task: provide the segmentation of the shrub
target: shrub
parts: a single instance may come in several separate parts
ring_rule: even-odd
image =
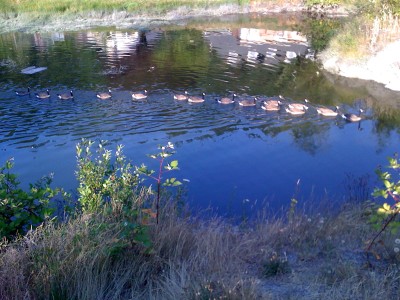
[[[389,230],[393,233],[397,232],[400,226],[400,221],[398,218],[400,211],[400,179],[398,178],[399,174],[393,174],[400,169],[400,164],[397,156],[387,159],[389,160],[389,164],[388,168],[394,171],[384,171],[379,167],[376,172],[383,185],[381,188],[375,188],[373,195],[376,197],[382,197],[385,199],[391,199],[392,203],[385,202],[382,206],[378,208],[377,213],[372,216],[371,221],[376,227],[381,228],[368,244],[367,251],[370,251],[373,245],[377,243],[378,239],[382,233]],[[384,241],[378,241],[382,244]]]
[[[34,228],[41,224],[45,221],[50,219],[54,211],[49,202],[56,195],[61,191],[57,188],[55,189],[49,188],[52,181],[52,176],[46,176],[37,181],[35,184],[31,184],[28,193],[19,187],[20,183],[16,175],[10,172],[13,167],[13,159],[8,159],[4,166],[0,168],[0,237],[3,238],[11,239],[18,235],[26,233],[29,229]]]
[[[123,146],[118,144],[115,154],[115,162],[112,164],[112,152],[104,147],[106,142],[102,141],[98,144],[97,157],[92,156],[91,148],[94,143],[93,141],[83,139],[76,147],[77,157],[77,165],[78,169],[76,175],[79,182],[78,192],[79,194],[79,202],[83,211],[91,213],[98,212],[108,202],[114,209],[120,209],[125,205],[130,205],[132,200],[136,200],[135,193],[139,181],[138,176],[132,169],[131,164],[127,162],[125,157],[122,152]]]

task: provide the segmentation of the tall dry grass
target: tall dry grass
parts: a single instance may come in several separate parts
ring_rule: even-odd
[[[152,250],[148,251],[136,243],[119,245],[120,229],[118,218],[106,218],[101,215],[83,215],[59,225],[49,224],[37,229],[18,241],[3,247],[0,254],[0,299],[323,299],[356,299],[399,298],[398,281],[400,273],[394,265],[395,260],[388,255],[382,255],[382,260],[373,262],[374,268],[367,268],[367,261],[363,251],[364,243],[371,235],[371,229],[367,221],[371,207],[362,203],[346,207],[336,214],[294,214],[288,219],[264,215],[252,224],[233,224],[221,218],[202,219],[194,217],[178,217],[173,208],[164,208],[160,224],[151,225]]]
[[[390,11],[383,11],[381,15],[374,18],[373,22],[369,24],[366,28],[365,33],[366,39],[368,42],[368,47],[371,52],[374,53],[384,48],[384,46],[397,40],[400,38],[400,24],[399,17],[395,15]]]
[[[398,16],[393,14],[390,10],[383,10],[372,18],[363,15],[353,18],[351,22],[348,22],[336,36],[334,36],[329,45],[328,51],[344,58],[358,58],[369,57],[375,54],[389,44],[400,39],[400,21]]]

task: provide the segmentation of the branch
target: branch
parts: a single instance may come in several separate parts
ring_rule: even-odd
[[[386,221],[384,225],[382,226],[381,230],[377,233],[368,246],[366,250],[366,251],[370,251],[370,250],[372,246],[375,242],[375,240],[384,232],[387,227],[395,218],[400,212],[398,209],[397,211],[392,214]]]

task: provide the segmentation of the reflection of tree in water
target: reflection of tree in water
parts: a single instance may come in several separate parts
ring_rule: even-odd
[[[329,129],[329,124],[318,124],[310,122],[304,122],[306,123],[299,124],[292,129],[292,132],[294,143],[299,146],[299,148],[313,155],[317,153],[318,149],[322,147],[327,140],[328,140],[327,133]]]
[[[374,112],[376,118],[375,125],[373,129],[373,133],[377,134],[378,144],[378,148],[377,153],[381,152],[386,146],[390,140],[392,132],[400,134],[400,110],[391,109],[389,108],[383,109],[375,108],[375,114]]]
[[[137,51],[140,51],[141,48],[147,48],[148,45],[147,40],[146,31],[140,31],[139,34],[139,43],[137,43],[136,48]]]

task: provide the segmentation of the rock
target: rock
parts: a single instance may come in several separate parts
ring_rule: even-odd
[[[376,53],[375,55],[361,59],[345,59],[338,56],[338,55],[327,52],[321,54],[319,58],[325,70],[336,75],[353,78],[376,81],[383,84],[386,88],[397,91],[400,91],[400,56],[397,54],[400,53],[400,41],[397,41],[388,45],[382,50]]]

